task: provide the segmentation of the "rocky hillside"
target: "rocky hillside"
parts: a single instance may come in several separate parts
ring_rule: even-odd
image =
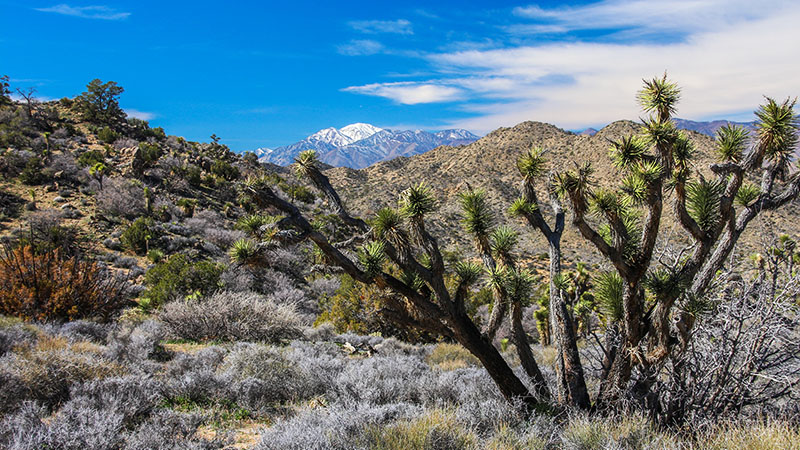
[[[640,126],[630,121],[617,121],[605,127],[592,136],[574,134],[545,123],[525,122],[510,128],[501,128],[473,143],[460,148],[443,146],[421,155],[383,162],[361,170],[334,167],[326,172],[353,210],[369,216],[385,205],[393,205],[399,193],[410,185],[423,181],[432,187],[440,201],[439,211],[431,218],[432,229],[448,245],[470,250],[471,246],[461,229],[458,194],[469,187],[485,189],[500,222],[505,222],[522,232],[521,236],[527,257],[534,260],[547,249],[543,239],[520,221],[509,216],[506,210],[519,195],[518,186],[521,180],[516,167],[516,161],[523,151],[535,145],[546,148],[550,167],[557,170],[573,167],[577,162],[590,161],[596,170],[595,175],[600,186],[610,186],[620,178],[608,157],[609,141],[638,132]],[[758,239],[757,230],[761,227],[769,228],[771,232],[792,232],[796,234],[800,229],[793,220],[800,212],[800,207],[795,203],[778,215],[771,216],[761,226],[754,224],[744,242],[754,243]],[[571,260],[600,261],[592,246],[569,226],[562,241],[566,257]],[[698,150],[694,161],[697,171],[706,172],[709,164],[714,161],[713,153],[714,141],[710,136],[694,132],[689,133]],[[667,219],[662,226],[673,227],[671,201],[665,208]]]

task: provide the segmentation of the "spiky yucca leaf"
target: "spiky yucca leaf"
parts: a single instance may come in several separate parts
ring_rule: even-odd
[[[435,200],[430,188],[425,185],[423,181],[418,184],[410,187],[400,194],[399,202],[400,212],[407,217],[416,219],[421,218],[425,215],[435,210],[436,206]]]
[[[644,180],[649,185],[651,185],[657,181],[662,177],[664,170],[663,166],[656,160],[644,161],[639,163],[634,166],[634,172]]]
[[[616,215],[621,214],[624,206],[621,197],[618,193],[604,188],[594,191],[591,198],[591,205],[592,209],[595,213],[600,215],[609,214]]]
[[[640,205],[644,203],[647,198],[648,192],[648,185],[644,179],[636,173],[632,173],[623,178],[622,185],[622,190],[631,204]]]
[[[725,161],[729,161],[738,163],[741,159],[744,152],[749,137],[749,133],[744,127],[733,124],[729,124],[718,129],[716,134],[717,154],[720,160]]]
[[[359,260],[368,276],[372,277],[382,272],[383,265],[386,259],[385,250],[385,244],[380,241],[371,241],[362,246],[358,254]]]
[[[619,274],[615,271],[608,271],[600,273],[596,278],[594,293],[601,310],[602,314],[613,321],[618,321],[622,319],[623,315],[623,281]]]
[[[724,189],[724,185],[721,181],[715,180],[708,180],[701,178],[700,180],[687,183],[686,187],[687,199],[686,197],[687,210],[691,216],[704,231],[710,231],[718,224],[721,219],[720,205],[721,199]]]
[[[400,276],[400,280],[405,284],[416,290],[418,290],[422,288],[424,284],[424,281],[417,273],[403,270]]]
[[[665,269],[656,269],[648,273],[644,280],[644,285],[657,299],[668,298],[676,298],[684,292],[688,286],[687,280],[678,273]]]
[[[677,84],[668,81],[666,73],[660,78],[654,78],[651,80],[644,80],[644,88],[637,93],[637,98],[644,111],[651,112],[655,111],[659,115],[660,119],[666,119],[677,110],[675,107],[679,100],[681,91]]]
[[[498,255],[509,256],[518,242],[518,233],[508,226],[501,226],[492,231],[490,236],[491,248]]]
[[[530,202],[526,202],[525,199],[520,197],[520,198],[515,199],[508,211],[510,215],[515,217],[524,216],[532,213],[538,209],[538,205]]]
[[[671,120],[663,121],[653,118],[644,121],[644,129],[648,142],[654,145],[662,146],[671,144],[678,136],[678,132],[674,124]]]
[[[676,165],[679,170],[686,170],[689,166],[692,159],[695,153],[695,147],[692,141],[690,140],[685,132],[679,131],[675,140],[673,148],[673,155]]]
[[[454,270],[460,282],[469,285],[474,284],[479,278],[483,270],[482,266],[478,264],[466,261],[460,261],[455,265]]]
[[[240,264],[249,264],[253,263],[258,253],[258,247],[256,243],[248,239],[239,239],[233,243],[229,251],[229,255],[234,262]]]
[[[318,159],[317,154],[315,150],[304,150],[294,159],[297,164],[295,168],[296,173],[299,175],[308,175],[311,169],[318,165]]]
[[[390,208],[383,208],[377,212],[376,217],[372,220],[373,234],[376,239],[385,240],[400,248],[407,248],[410,243],[407,235],[403,227],[403,216],[397,210]]]
[[[535,179],[542,175],[545,171],[546,160],[543,155],[544,151],[541,147],[534,147],[518,159],[517,163],[517,167],[521,175],[527,180]]]
[[[772,159],[785,156],[792,153],[797,145],[798,139],[797,133],[798,129],[798,121],[794,108],[796,101],[788,99],[781,103],[777,103],[774,99],[767,97],[765,104],[760,106],[755,113],[758,119],[757,124],[759,143],[766,155]]]
[[[648,154],[649,144],[646,139],[639,136],[628,136],[621,139],[622,140],[612,142],[612,146],[609,153],[615,167],[622,169],[628,169],[634,164],[640,161]]]
[[[641,238],[642,228],[640,218],[635,210],[625,209],[619,216],[622,222],[623,227],[627,236],[623,242],[623,256],[627,261],[631,262],[635,260],[639,253],[639,247],[641,243]],[[614,246],[616,233],[609,224],[602,224],[597,231],[604,239],[608,245]]]
[[[735,202],[742,206],[749,206],[753,202],[760,196],[761,192],[759,186],[753,183],[744,182],[737,192],[735,196]]]
[[[253,236],[261,236],[263,227],[274,223],[278,221],[281,217],[257,214],[252,214],[243,217],[238,220],[236,224],[236,228],[245,232]]]
[[[487,273],[488,277],[488,281],[491,286],[495,288],[504,288],[508,279],[510,275],[508,267],[502,266],[504,267],[488,268],[485,269]]]
[[[486,236],[494,223],[494,217],[486,201],[486,192],[483,190],[471,190],[460,194],[459,197],[463,213],[462,223],[467,231],[475,236]]]
[[[555,190],[558,195],[564,197],[564,196],[573,195],[584,199],[588,198],[594,183],[592,177],[594,170],[590,162],[586,162],[574,170],[566,171],[556,175],[555,182]]]
[[[515,271],[509,271],[506,280],[506,289],[510,298],[515,301],[522,303],[524,305],[528,305],[533,291],[533,285],[536,281],[536,277],[526,270],[519,270]]]

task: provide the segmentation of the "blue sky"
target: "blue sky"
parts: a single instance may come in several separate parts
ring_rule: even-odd
[[[120,102],[129,112],[190,140],[207,140],[213,132],[235,151],[290,144],[322,128],[363,121],[387,128],[417,128],[435,130],[460,126],[479,134],[526,120],[549,122],[570,130],[597,127],[620,118],[636,119],[640,114],[633,98],[642,78],[667,72],[685,89],[678,116],[698,120],[721,118],[749,120],[763,95],[783,98],[800,94],[800,1],[773,0],[767,8],[757,2],[737,0],[554,2],[449,1],[433,2],[332,2],[72,1],[0,1],[0,74],[10,75],[13,87],[35,87],[41,99],[78,95],[90,79],[114,80],[126,89]]]

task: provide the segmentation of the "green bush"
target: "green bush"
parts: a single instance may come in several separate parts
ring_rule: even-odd
[[[198,167],[194,165],[190,165],[187,169],[186,167],[185,178],[190,185],[194,187],[200,187],[203,181],[202,176],[202,170]]]
[[[101,129],[100,129],[97,135],[100,140],[106,143],[112,143],[119,138],[119,134],[107,126]]]
[[[224,267],[210,260],[192,262],[185,254],[175,254],[162,261],[148,271],[145,276],[146,289],[143,295],[144,301],[139,303],[149,307],[158,307],[170,299],[184,297],[190,295],[200,295],[205,296],[220,287],[219,279]]]
[[[43,183],[48,180],[42,169],[41,159],[37,157],[33,157],[26,162],[25,167],[20,174],[19,178],[21,182],[27,185],[38,185]]]
[[[213,164],[210,169],[211,173],[224,179],[228,181],[232,181],[238,179],[240,175],[240,173],[238,169],[227,162],[218,158]]]
[[[103,152],[99,150],[88,150],[80,155],[77,160],[78,164],[82,167],[92,167],[98,163],[106,163],[105,158]]]
[[[141,152],[141,157],[144,163],[151,164],[158,160],[162,154],[162,149],[157,145],[144,142],[139,144],[139,148]]]
[[[125,247],[141,255],[146,253],[149,249],[149,241],[155,238],[154,220],[150,218],[140,217],[133,222],[123,233],[120,240]]]

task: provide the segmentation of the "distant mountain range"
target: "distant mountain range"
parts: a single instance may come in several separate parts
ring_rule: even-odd
[[[683,119],[672,119],[676,126],[680,129],[695,131],[715,138],[718,129],[726,125],[733,124],[741,126],[751,132],[755,131],[755,122],[738,122],[725,120],[703,121],[695,121]],[[594,135],[598,131],[593,128],[588,128],[578,133],[581,135]]]
[[[358,169],[363,168],[378,162],[402,156],[410,156],[426,152],[441,145],[456,146],[465,145],[476,141],[480,137],[466,130],[454,129],[432,133],[420,130],[390,130],[363,123],[356,123],[337,129],[332,127],[321,130],[296,143],[274,149],[260,148],[254,151],[261,162],[288,166],[300,152],[307,150],[316,150],[320,160],[332,166],[344,166]]]

